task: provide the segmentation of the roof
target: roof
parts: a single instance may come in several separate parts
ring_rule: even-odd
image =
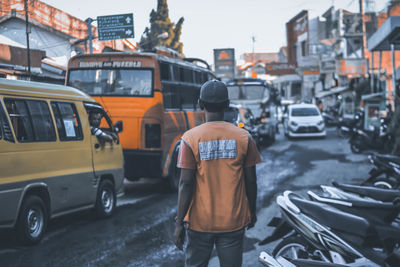
[[[77,55],[73,56],[70,60],[70,63],[73,59],[75,61],[79,61],[79,58],[92,58],[107,59],[107,61],[112,60],[109,58],[114,58],[132,56],[137,56],[149,58],[156,60],[160,60],[165,61],[171,63],[176,63],[180,65],[184,65],[195,69],[211,72],[209,69],[203,67],[193,63],[189,61],[185,61],[184,59],[174,58],[167,56],[155,53],[147,52],[112,52],[112,53],[90,54],[85,54]]]
[[[378,51],[391,50],[390,44],[395,43],[395,50],[400,49],[400,16],[390,16],[384,23],[368,40],[367,43],[368,50],[373,51]]]
[[[264,80],[255,78],[238,78],[227,81],[226,84],[227,86],[240,85],[261,85],[266,86],[267,84],[268,83]]]
[[[279,61],[279,53],[275,52],[270,52],[272,53],[244,53],[243,55],[243,59],[246,61],[250,61],[255,62],[259,61],[260,62],[275,62]]]
[[[26,46],[14,41],[11,39],[5,36],[0,34],[0,44],[3,44],[16,47],[22,48],[26,48]]]
[[[318,107],[314,104],[302,103],[298,103],[300,104],[294,104],[288,106],[291,108],[316,108]]]
[[[279,50],[279,52],[281,52],[286,58],[287,56],[287,47],[286,46],[282,46]]]
[[[91,97],[79,90],[71,87],[52,84],[27,81],[17,80],[11,80],[0,78],[0,94],[12,95],[16,95],[38,97],[47,97],[61,99],[80,100],[84,101],[95,102]]]
[[[331,95],[340,93],[350,89],[347,87],[337,87],[329,90],[318,92],[316,93],[315,97],[318,98],[322,98]]]

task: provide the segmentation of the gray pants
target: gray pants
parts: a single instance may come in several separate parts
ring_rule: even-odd
[[[244,229],[232,232],[220,233],[197,232],[189,229],[187,232],[188,241],[185,254],[186,254],[185,267],[207,267],[212,252],[215,245],[221,267],[242,267],[242,261]]]

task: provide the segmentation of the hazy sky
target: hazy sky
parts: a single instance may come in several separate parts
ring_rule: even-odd
[[[252,36],[256,36],[255,52],[277,52],[280,47],[286,45],[285,23],[302,10],[308,10],[311,18],[322,15],[333,3],[336,8],[342,8],[352,11],[357,11],[359,0],[223,0],[168,0],[169,14],[172,21],[176,23],[181,16],[185,18],[182,31],[181,40],[184,45],[183,49],[185,56],[203,58],[213,65],[213,48],[235,48],[236,59],[243,53],[252,51]],[[139,41],[145,27],[149,25],[149,15],[152,9],[157,7],[157,0],[41,0],[49,4],[83,20],[89,17],[96,18],[97,16],[130,13],[134,13],[134,21],[135,41]],[[375,0],[376,11],[383,9],[387,0]]]

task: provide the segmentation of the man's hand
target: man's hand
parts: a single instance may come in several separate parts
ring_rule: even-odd
[[[257,222],[257,218],[256,214],[252,214],[251,217],[250,222],[247,226],[247,229],[249,229],[253,228],[256,222]]]
[[[179,250],[183,250],[183,245],[185,241],[185,229],[182,224],[178,222],[179,223],[176,223],[174,235],[174,242],[176,246]]]
[[[112,138],[114,142],[118,143],[118,135],[116,133],[112,132],[111,135]]]

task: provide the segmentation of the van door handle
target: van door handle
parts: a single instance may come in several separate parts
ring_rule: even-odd
[[[100,144],[97,143],[94,145],[95,149],[99,149],[100,148]]]

